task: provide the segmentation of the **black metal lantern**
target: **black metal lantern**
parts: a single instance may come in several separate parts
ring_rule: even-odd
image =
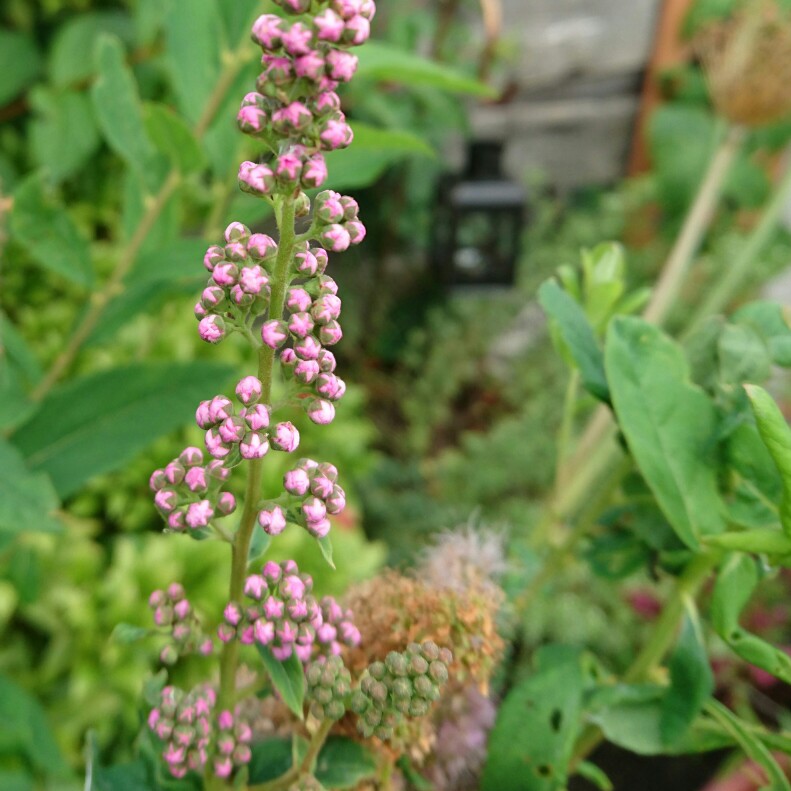
[[[521,233],[526,217],[526,193],[522,186],[506,178],[501,171],[502,143],[478,141],[469,146],[467,168],[460,177],[446,177],[440,184],[433,231],[433,263],[441,284],[452,287],[475,286],[508,286],[514,283]]]

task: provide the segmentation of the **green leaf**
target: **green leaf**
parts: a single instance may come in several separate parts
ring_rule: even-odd
[[[85,93],[74,91],[56,92],[43,87],[37,87],[29,93],[29,102],[35,113],[29,128],[29,140],[33,159],[56,180],[62,180],[78,171],[92,157],[99,145],[100,140],[90,99]]]
[[[123,645],[135,643],[155,633],[152,629],[141,627],[126,623],[118,623],[113,630],[111,634],[111,639],[118,643]]]
[[[152,251],[145,253],[138,257],[128,278],[128,283],[133,284],[148,282],[159,282],[169,280],[191,279],[204,277],[206,273],[202,263],[207,245],[202,239],[187,238],[176,241]]]
[[[585,679],[579,651],[562,646],[550,646],[539,650],[536,672],[514,688],[507,696],[500,707],[489,741],[488,756],[483,772],[481,791],[555,791],[566,787],[567,768],[579,729]]]
[[[217,80],[220,68],[220,38],[218,34],[221,29],[222,23],[216,0],[202,0],[191,5],[189,13],[185,13],[182,0],[164,0],[166,7],[165,25],[166,37],[166,63],[181,114],[194,124],[200,117]]]
[[[604,771],[594,764],[587,761],[581,761],[578,765],[576,769],[578,775],[587,780],[601,791],[614,791],[614,786]]]
[[[746,385],[745,390],[749,399],[760,435],[781,476],[783,491],[780,513],[781,524],[786,534],[791,535],[791,430],[783,414],[769,393],[757,385]]]
[[[291,740],[286,738],[274,738],[254,743],[252,747],[252,756],[249,765],[249,782],[257,784],[268,782],[277,778],[286,773],[292,766],[292,747]]]
[[[0,770],[0,787],[5,791],[34,791],[34,781],[32,776],[24,772],[6,771]]]
[[[97,42],[95,56],[99,75],[92,87],[91,92],[95,113],[103,135],[109,145],[145,183],[152,186],[154,174],[151,164],[156,152],[147,135],[136,83],[132,71],[126,64],[123,46],[117,37],[102,33]]]
[[[496,92],[493,88],[453,68],[430,60],[392,45],[379,41],[370,41],[358,52],[359,62],[357,77],[402,84],[409,86],[426,86],[438,88],[447,92],[465,94],[489,98],[496,98]]]
[[[183,173],[200,172],[206,165],[206,157],[188,125],[172,110],[164,105],[147,102],[144,106],[144,124],[149,137],[158,150],[165,155],[175,168]]]
[[[377,770],[377,764],[373,755],[361,744],[344,737],[330,737],[322,749],[318,757],[314,774],[316,778],[324,787],[332,789],[353,789],[361,782],[374,776]]]
[[[45,473],[30,471],[18,449],[5,440],[0,438],[0,469],[3,473],[0,477],[0,533],[15,534],[21,532],[58,532],[63,528],[55,516],[60,504],[51,481]]]
[[[0,106],[15,98],[37,78],[40,66],[40,60],[38,51],[32,37],[25,33],[0,28]]]
[[[712,699],[707,706],[708,712],[733,738],[742,748],[746,755],[765,770],[770,783],[767,788],[771,791],[791,791],[791,786],[784,772],[777,763],[770,752],[759,739],[748,728],[747,724],[734,714],[726,707],[718,701]]]
[[[705,539],[707,545],[731,551],[736,551],[755,554],[766,554],[772,556],[791,556],[791,537],[777,530],[756,529],[736,532],[730,532]]]
[[[248,565],[264,556],[270,546],[273,538],[262,529],[256,528],[253,533],[249,548],[248,557]]]
[[[80,233],[65,210],[51,200],[44,192],[42,177],[35,174],[22,181],[15,191],[10,226],[13,235],[39,265],[66,278],[79,285],[88,286],[92,284],[93,278],[89,244]]]
[[[726,529],[722,515],[724,507],[718,492],[716,467],[704,456],[718,425],[715,406],[700,389],[690,383],[688,367],[681,349],[659,329],[638,318],[617,316],[609,327],[605,350],[605,366],[616,415],[633,457],[668,520],[681,540],[690,548],[697,550],[701,536],[721,533]]]
[[[26,762],[39,771],[52,775],[63,775],[67,769],[44,712],[37,700],[7,677],[0,675],[0,751],[4,754],[15,753],[23,757]]]
[[[126,13],[119,11],[88,11],[73,16],[58,27],[51,46],[47,66],[49,81],[55,86],[61,87],[84,81],[96,72],[96,63],[87,54],[92,52],[96,41],[103,34],[113,34],[126,42],[130,41],[131,31],[131,21]]]
[[[722,381],[729,384],[740,384],[744,382],[758,383],[766,381],[770,376],[772,362],[768,346],[757,332],[752,327],[727,324],[718,339],[718,353],[720,364],[720,376]]]
[[[693,601],[689,600],[685,603],[686,611],[678,641],[668,663],[671,683],[667,693],[662,700],[660,730],[662,741],[669,745],[679,742],[701,711],[705,702],[712,694],[714,687],[714,680],[707,653],[698,614]]]
[[[747,304],[733,314],[731,320],[735,323],[752,327],[761,335],[768,346],[773,362],[777,365],[785,367],[791,367],[791,330],[784,307],[776,303],[767,301],[756,301]]]
[[[751,557],[740,553],[730,556],[719,570],[711,602],[711,622],[715,630],[737,655],[786,682],[791,684],[791,658],[782,651],[741,627],[739,623],[739,619],[759,581],[757,562]]]
[[[34,420],[17,430],[15,439],[31,470],[49,472],[60,495],[65,496],[74,492],[92,476],[118,468],[160,436],[190,422],[194,414],[195,403],[215,392],[233,372],[229,366],[205,362],[177,363],[142,363],[104,371],[74,380],[51,392],[42,405],[42,413],[59,416],[55,422]]]
[[[301,719],[305,719],[303,709],[304,705],[305,683],[304,671],[301,663],[293,652],[288,660],[281,662],[274,657],[269,648],[258,645],[259,653],[273,685],[280,695],[283,701],[292,712]]]
[[[329,566],[334,570],[336,567],[333,561],[333,547],[331,539],[329,535],[317,540],[317,542],[321,551],[322,555]]]
[[[604,358],[592,328],[581,306],[553,280],[548,280],[539,289],[538,296],[539,302],[546,313],[555,323],[562,339],[580,372],[583,385],[596,397],[605,402],[609,401],[609,389],[604,368]]]

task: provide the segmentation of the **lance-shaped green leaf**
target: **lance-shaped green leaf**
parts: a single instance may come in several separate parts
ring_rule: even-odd
[[[554,323],[561,338],[580,372],[582,383],[591,394],[608,403],[610,395],[604,368],[604,358],[592,328],[582,307],[552,279],[540,286],[538,297],[541,306]]]
[[[59,495],[65,496],[74,492],[93,475],[117,469],[160,436],[190,422],[194,414],[195,404],[202,398],[210,397],[233,371],[226,365],[201,361],[181,364],[143,363],[109,370],[73,380],[52,391],[42,404],[41,413],[58,417],[50,421],[32,420],[17,430],[14,440],[31,470],[50,474]]]
[[[540,650],[536,672],[512,690],[501,705],[489,742],[488,755],[482,778],[481,791],[556,791],[566,787],[568,765],[579,729],[585,676],[579,652],[563,646],[550,646]]]
[[[615,317],[609,328],[605,349],[605,366],[616,416],[635,461],[668,520],[681,540],[692,549],[697,549],[702,536],[724,532],[723,505],[717,488],[717,470],[706,455],[717,428],[717,415],[714,405],[702,390],[690,382],[688,366],[681,349],[659,329],[641,319],[632,317]]]
[[[144,107],[144,121],[146,130],[151,140],[158,150],[167,157],[173,166],[183,173],[195,172],[205,168],[206,158],[198,142],[185,121],[172,110],[164,105],[153,103],[146,103]]]
[[[791,683],[791,659],[782,651],[741,627],[739,620],[741,614],[757,586],[759,579],[758,567],[755,560],[750,556],[741,553],[730,556],[719,570],[711,602],[711,621],[715,630],[735,653],[747,661],[763,669],[787,683]]]
[[[93,275],[89,244],[79,231],[64,208],[45,192],[42,177],[38,175],[32,175],[19,184],[14,193],[14,201],[10,224],[12,234],[39,265],[66,278],[79,285],[86,286],[92,285]]]
[[[319,754],[315,769],[315,777],[323,786],[329,789],[351,789],[356,787],[363,781],[374,776],[377,770],[377,763],[372,754],[361,744],[348,738],[338,737],[331,737],[326,743]]]
[[[124,48],[119,39],[111,34],[102,34],[97,41],[95,56],[99,75],[91,90],[95,113],[102,133],[109,146],[151,187],[158,175],[152,165],[156,152],[147,134],[143,119],[142,109],[135,79],[131,69],[126,65]]]
[[[785,532],[791,536],[791,430],[783,414],[770,394],[758,385],[744,385],[746,390],[760,434],[781,476],[783,488],[783,493],[780,511],[780,520]]]
[[[662,740],[668,744],[676,743],[683,737],[701,711],[705,702],[710,697],[714,687],[714,681],[703,637],[702,629],[696,608],[692,599],[685,601],[685,615],[678,641],[668,663],[671,685],[663,699],[661,709],[660,729]]]
[[[271,681],[283,701],[292,712],[302,720],[304,716],[305,677],[302,664],[293,652],[288,659],[282,662],[275,658],[268,647],[258,645],[258,650]]]

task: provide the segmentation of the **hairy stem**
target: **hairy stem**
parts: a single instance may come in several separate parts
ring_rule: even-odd
[[[170,172],[157,193],[148,199],[146,210],[137,228],[122,252],[111,275],[101,289],[91,296],[89,307],[63,349],[30,396],[35,401],[42,400],[70,366],[102,316],[110,301],[125,291],[123,281],[131,269],[148,235],[181,182],[181,174],[174,168]],[[193,130],[195,138],[200,142],[212,122],[246,59],[248,37],[246,33],[237,49],[226,54],[222,71]]]

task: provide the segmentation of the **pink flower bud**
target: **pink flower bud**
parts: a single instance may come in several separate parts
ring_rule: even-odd
[[[260,600],[267,589],[267,583],[261,575],[250,575],[245,579],[244,594],[256,600]]]
[[[272,125],[275,131],[284,136],[291,133],[303,131],[309,126],[313,119],[311,112],[303,103],[296,101],[283,107],[272,114]]]
[[[224,238],[226,243],[230,244],[238,242],[246,243],[250,237],[250,229],[242,223],[234,221],[227,226],[224,232]]]
[[[293,495],[302,496],[306,494],[310,485],[310,479],[307,472],[300,468],[296,468],[285,473],[284,478],[284,487],[287,492]]]
[[[328,462],[323,462],[318,465],[318,469],[317,473],[322,475],[334,483],[337,481],[338,475],[338,470],[336,466]]]
[[[260,525],[268,535],[275,536],[283,532],[286,526],[286,519],[285,514],[280,506],[274,505],[261,510],[258,515],[258,520]]]
[[[318,340],[313,336],[309,335],[294,345],[295,354],[301,359],[306,360],[316,360],[321,350],[321,346]]]
[[[213,654],[214,650],[214,646],[213,642],[210,638],[206,638],[200,645],[198,651],[203,656],[209,656]]]
[[[332,224],[341,222],[344,218],[344,210],[341,201],[341,196],[338,192],[331,190],[325,190],[317,195],[315,201],[315,209],[317,217],[323,222]]]
[[[213,426],[216,422],[210,417],[209,408],[209,401],[200,401],[200,403],[195,415],[197,424],[200,428],[205,430]]]
[[[309,521],[316,522],[322,519],[326,516],[326,507],[323,501],[317,497],[313,496],[304,500],[301,507],[305,518]]]
[[[211,272],[217,264],[224,261],[224,251],[222,247],[214,245],[209,247],[204,257],[204,265],[207,270]]]
[[[342,50],[330,50],[326,58],[327,68],[327,73],[330,79],[340,82],[347,82],[351,80],[357,69],[358,63],[358,58],[351,54]]]
[[[233,494],[229,492],[223,492],[218,496],[216,508],[217,512],[220,516],[228,516],[236,510],[236,500]]]
[[[178,500],[178,495],[174,489],[166,488],[160,490],[155,494],[154,501],[155,505],[162,513],[166,514],[172,512],[176,507]]]
[[[307,12],[310,8],[312,0],[276,0],[280,6],[294,14],[301,14]]]
[[[238,382],[235,392],[239,400],[246,406],[253,404],[261,398],[262,392],[262,385],[259,379],[254,376],[247,376]]]
[[[208,413],[211,420],[214,424],[218,423],[234,415],[234,410],[233,405],[229,398],[222,395],[218,395],[211,399],[208,406]]]
[[[239,128],[243,133],[253,135],[258,135],[266,130],[268,121],[267,114],[264,109],[251,105],[247,105],[241,107],[237,114],[237,124]]]
[[[229,287],[233,285],[237,282],[239,274],[239,267],[234,263],[230,262],[227,262],[216,265],[212,274],[212,278],[217,285],[223,287]],[[207,293],[204,290],[204,295]]]
[[[336,360],[334,354],[330,351],[326,349],[322,349],[319,353],[317,359],[321,371],[327,373],[333,372],[336,368]]]
[[[327,536],[331,528],[331,524],[327,518],[315,521],[306,521],[306,529],[310,534],[316,538],[323,538]]]
[[[297,359],[296,355],[293,349],[287,348],[281,352],[280,359],[282,365],[289,369],[296,363]]]
[[[208,500],[203,500],[189,505],[185,519],[188,526],[193,529],[204,527],[208,524],[214,514],[213,508],[211,504]]]
[[[345,24],[343,19],[336,13],[329,8],[316,16],[313,21],[318,31],[317,35],[320,40],[332,42],[338,42],[345,30]]]
[[[222,442],[230,445],[241,441],[246,432],[246,427],[242,417],[230,417],[221,423],[217,430]]]
[[[252,39],[266,50],[274,50],[278,48],[280,44],[280,38],[282,34],[281,19],[275,15],[271,14],[265,14],[258,17],[252,28]]]
[[[185,509],[179,509],[169,514],[167,518],[167,524],[170,529],[178,532],[185,529]]]
[[[325,64],[324,59],[318,51],[312,50],[306,54],[295,59],[294,64],[295,75],[300,78],[304,78],[314,82],[318,82],[324,74]]]
[[[342,252],[348,249],[351,242],[351,238],[349,233],[344,226],[337,224],[331,224],[322,230],[319,236],[320,243],[328,250],[335,252]]]
[[[310,314],[306,312],[294,313],[290,318],[287,326],[290,332],[297,338],[304,338],[311,333],[314,327],[314,321]]]
[[[151,474],[149,481],[149,485],[152,490],[156,492],[165,487],[168,482],[164,470],[158,469]]]
[[[306,189],[314,189],[319,187],[326,181],[328,174],[326,163],[323,155],[316,154],[308,158],[303,168],[301,179],[302,186]]]
[[[281,34],[283,48],[292,56],[299,56],[308,54],[311,50],[311,43],[313,34],[310,28],[299,22],[292,25],[288,31]]]
[[[199,302],[194,306],[193,312],[195,316],[199,320],[206,317],[210,312]]]
[[[361,15],[354,16],[347,22],[343,38],[344,41],[356,46],[363,44],[370,36],[370,21]]]
[[[271,348],[276,349],[283,345],[288,336],[288,331],[285,322],[281,320],[272,319],[263,323],[261,330],[262,341]]]
[[[230,602],[226,606],[223,613],[224,618],[227,623],[233,626],[237,626],[242,620],[242,613],[239,605],[234,602]]]
[[[339,377],[333,374],[322,373],[317,379],[316,392],[323,397],[331,401],[337,401],[341,399],[345,393],[346,387],[345,382]]]
[[[319,339],[322,344],[326,346],[335,345],[342,339],[343,335],[341,327],[338,322],[333,320],[321,327],[319,331]]]
[[[312,477],[310,487],[310,491],[317,497],[324,500],[332,494],[334,489],[334,482],[326,476],[322,474],[317,474]]]
[[[152,592],[149,597],[148,601],[149,607],[153,609],[164,605],[167,600],[167,597],[164,591],[157,589]]]
[[[277,423],[274,430],[269,437],[272,447],[278,450],[290,453],[295,451],[298,447],[300,438],[299,431],[289,422]]]
[[[332,294],[323,294],[315,302],[311,310],[311,314],[314,320],[322,325],[338,318],[341,312],[342,304],[340,298]]]
[[[260,619],[255,622],[254,629],[254,636],[256,642],[262,645],[268,645],[274,640],[275,634],[275,627],[273,622]]]
[[[310,250],[305,250],[295,254],[295,269],[301,274],[307,276],[311,276],[315,274],[317,269],[317,262],[315,257]]]
[[[286,297],[286,306],[290,312],[305,312],[309,310],[312,304],[312,298],[304,288],[298,287],[293,287],[288,290]]]
[[[191,467],[187,472],[185,476],[185,482],[190,491],[201,493],[206,491],[208,486],[205,469],[202,467]]]
[[[201,295],[201,304],[209,310],[217,308],[220,305],[226,300],[226,294],[224,289],[216,285],[210,285],[204,289]]]
[[[361,0],[360,4],[359,13],[363,16],[370,21],[372,21],[375,15],[376,9],[375,0]]]
[[[184,479],[185,471],[185,467],[178,461],[176,460],[169,463],[164,469],[165,476],[169,484],[174,486],[179,484]]]
[[[244,744],[238,744],[235,748],[231,757],[235,765],[244,765],[250,762],[252,755],[251,748]]]
[[[183,450],[179,456],[179,462],[186,467],[191,467],[202,464],[204,459],[202,451],[198,447],[189,446]]]
[[[228,624],[223,623],[219,625],[217,632],[218,637],[222,643],[227,643],[234,639],[236,635],[236,629]]]
[[[322,248],[313,248],[312,251],[317,261],[317,273],[323,277],[324,272],[328,263],[328,253]]]
[[[319,136],[322,143],[322,147],[326,150],[334,150],[348,147],[353,142],[353,131],[349,125],[344,121],[329,118],[326,122]]]
[[[312,382],[317,378],[320,369],[317,361],[313,360],[299,360],[294,367],[294,376],[300,383],[308,384]]]
[[[185,751],[183,747],[177,747],[174,743],[170,743],[167,747],[162,756],[165,761],[170,764],[179,764],[184,761]]]
[[[272,561],[267,561],[262,568],[262,576],[270,583],[274,584],[278,583],[282,576],[283,570],[280,565]]]
[[[214,429],[210,429],[205,436],[205,445],[210,454],[216,459],[222,459],[229,455],[231,449],[228,444],[223,441],[218,431]]]
[[[268,452],[270,447],[268,442],[266,436],[258,432],[247,432],[239,445],[239,450],[242,457],[249,460],[263,458]]]
[[[339,112],[341,108],[341,102],[337,93],[332,90],[321,92],[315,99],[313,106],[314,114],[322,117]]]
[[[253,260],[260,261],[265,261],[275,257],[277,250],[277,244],[270,236],[258,233],[252,235],[248,242],[247,249],[250,256]]]
[[[226,467],[222,461],[216,459],[209,462],[206,466],[206,471],[208,476],[213,479],[221,481],[226,481],[231,471]]]
[[[174,606],[174,613],[177,618],[182,621],[187,618],[191,611],[191,605],[187,599],[180,599]]]
[[[274,174],[270,167],[263,164],[259,165],[253,162],[245,161],[240,166],[238,174],[238,180],[240,188],[247,193],[258,195],[265,195],[269,194],[274,186]]]
[[[260,431],[268,427],[270,423],[270,414],[269,407],[263,404],[258,404],[245,410],[244,421],[252,431]]]
[[[214,315],[210,315],[200,320],[198,327],[199,334],[202,340],[209,343],[218,343],[224,338],[226,333],[224,320],[220,316]]]
[[[257,295],[261,293],[269,283],[269,277],[260,265],[242,268],[239,277],[239,284],[245,293],[253,295]]]
[[[332,0],[331,7],[345,20],[350,19],[360,13],[361,5],[361,0]]]
[[[309,418],[315,423],[320,426],[325,426],[332,422],[335,418],[335,408],[331,401],[327,401],[322,398],[314,398],[308,405],[305,410]]]
[[[292,645],[284,645],[282,646],[276,646],[271,649],[273,656],[279,661],[284,662],[290,658],[293,652]]]
[[[219,778],[224,779],[229,778],[233,771],[233,764],[230,757],[215,757],[214,762],[214,774]]]
[[[251,305],[255,301],[255,296],[244,291],[238,283],[230,289],[231,300],[237,305],[244,307]]]
[[[327,512],[332,515],[336,515],[342,512],[346,505],[346,499],[344,490],[340,486],[335,485],[329,497],[325,501]]]
[[[269,95],[276,95],[278,91],[272,91],[273,88],[285,87],[293,81],[294,75],[292,61],[286,57],[281,57],[269,56],[265,54],[262,58],[262,63],[264,66],[264,71],[258,78],[256,84],[259,91],[263,91]]]
[[[366,228],[359,220],[353,220],[346,223],[345,227],[349,234],[351,244],[355,245],[361,243],[364,239],[366,235]]]
[[[344,211],[344,220],[357,220],[359,211],[359,206],[356,200],[349,196],[342,196],[340,201]]]

